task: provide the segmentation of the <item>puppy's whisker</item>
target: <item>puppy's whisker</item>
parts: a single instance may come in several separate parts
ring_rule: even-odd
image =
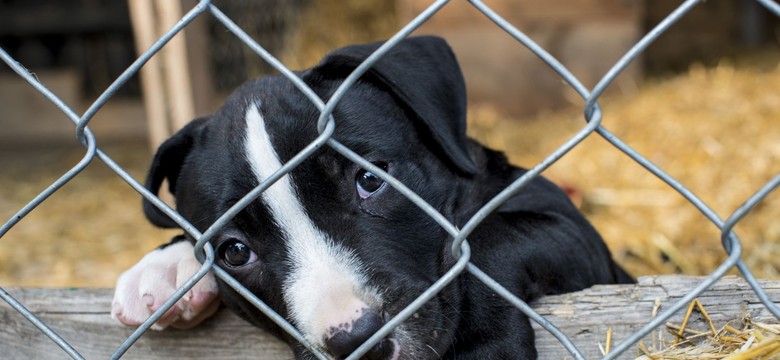
[[[435,354],[437,358],[441,359],[442,358],[440,354],[431,346],[429,344],[425,344],[425,346],[429,349]]]

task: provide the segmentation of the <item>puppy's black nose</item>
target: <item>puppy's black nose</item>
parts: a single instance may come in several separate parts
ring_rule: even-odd
[[[343,359],[348,356],[375,333],[385,324],[383,317],[377,312],[370,310],[366,310],[361,317],[354,321],[349,329],[343,328],[334,331],[331,336],[325,339],[325,344],[329,352],[336,359]],[[363,359],[374,360],[378,360],[387,359],[393,352],[393,343],[387,339],[383,339],[364,355]]]

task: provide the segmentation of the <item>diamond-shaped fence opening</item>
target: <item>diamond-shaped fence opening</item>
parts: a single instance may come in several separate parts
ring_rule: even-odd
[[[780,318],[780,309],[770,300],[749,269],[741,260],[742,250],[740,240],[732,230],[751,210],[765,199],[780,183],[780,174],[760,188],[726,219],[721,218],[695,194],[642,154],[636,151],[602,125],[603,111],[599,104],[599,98],[619,74],[657,38],[700,3],[696,0],[685,1],[643,37],[617,62],[613,65],[593,89],[588,89],[564,66],[542,47],[538,45],[515,24],[509,23],[482,1],[470,0],[473,10],[480,13],[546,63],[582,98],[585,121],[580,130],[484,206],[461,228],[457,228],[406,186],[332,138],[335,126],[330,114],[346,92],[368,68],[450,2],[442,0],[434,2],[394,35],[350,74],[328,101],[324,102],[296,75],[248,35],[216,6],[207,0],[203,0],[191,8],[181,20],[161,37],[112,83],[83,114],[79,115],[42,84],[26,68],[0,49],[0,57],[9,67],[61,110],[75,125],[77,139],[85,146],[84,158],[0,227],[0,237],[69,181],[80,174],[89,163],[96,160],[102,162],[142,196],[166,213],[197,241],[194,252],[204,266],[157,311],[116,349],[113,358],[121,357],[152,325],[202,277],[211,270],[318,357],[324,360],[328,357],[306,341],[299,331],[225,272],[214,265],[214,252],[208,241],[222,227],[277,180],[297,166],[321,146],[328,146],[359,165],[377,174],[429,215],[455,239],[451,250],[458,261],[450,270],[356,350],[347,359],[359,358],[416,311],[451,281],[466,272],[478,279],[553,335],[577,359],[585,358],[570,339],[547,320],[469,261],[468,235],[492,212],[534,178],[578,146],[587,137],[600,136],[611,144],[616,152],[621,152],[667,184],[707,218],[721,235],[721,243],[728,258],[681,299],[664,309],[641,329],[618,344],[603,358],[610,359],[618,357],[709,288],[729,270],[737,268],[761,301],[774,316]],[[175,35],[198,16],[211,16],[273,68],[291,81],[321,112],[318,121],[320,136],[222,215],[210,228],[201,233],[184,218],[147,190],[107,155],[96,147],[96,139],[89,129],[89,121],[117,91],[131,77]],[[0,297],[54,341],[68,356],[82,358],[78,351],[7,292],[0,288]],[[780,17],[780,6],[769,0],[758,2]]]

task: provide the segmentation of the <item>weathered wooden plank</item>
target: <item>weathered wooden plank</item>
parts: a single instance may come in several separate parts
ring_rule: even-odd
[[[637,285],[613,285],[597,286],[577,293],[546,297],[533,304],[534,308],[546,317],[570,337],[587,358],[601,358],[599,343],[604,344],[608,327],[613,330],[613,346],[649,321],[656,303],[663,309],[682,296],[699,282],[702,278],[682,276],[641,277]],[[107,358],[133,330],[114,323],[109,316],[112,289],[5,289],[49,325],[88,359]],[[185,331],[171,330],[146,333],[124,357],[130,359],[189,359],[198,358],[221,359],[251,358],[258,359],[288,359],[293,356],[286,346],[271,336],[249,325],[228,311],[220,311],[217,316],[197,328]],[[6,359],[61,359],[66,355],[54,344],[7,304],[0,301],[0,357]],[[699,298],[717,327],[749,313],[755,321],[778,322],[760,303],[744,281],[735,277],[725,277]],[[548,333],[535,325],[540,359],[559,359],[570,358],[561,345]],[[780,303],[780,281],[763,281],[762,284],[772,300]],[[700,316],[694,316],[689,327],[704,329]],[[637,352],[632,351],[623,355],[620,359],[634,359]],[[680,324],[683,314],[677,314],[669,321]],[[658,329],[651,336],[665,335],[666,329]],[[647,339],[646,344],[652,344],[652,339]]]
[[[182,330],[148,331],[127,353],[122,359],[239,359],[243,358],[262,359],[291,359],[292,354],[286,345],[270,335],[251,326],[228,311],[221,311],[215,316],[194,329]],[[104,359],[109,357],[131,333],[133,329],[121,326],[109,317],[113,289],[5,289],[44,321],[87,359]],[[62,359],[67,356],[50,340],[19,314],[4,302],[0,301],[0,359]]]
[[[533,305],[535,309],[569,336],[588,359],[603,357],[598,344],[605,344],[608,329],[613,329],[612,348],[653,319],[655,304],[660,304],[659,312],[670,306],[703,280],[699,277],[683,276],[654,276],[638,278],[638,284],[632,286],[600,285],[580,292],[556,296],[548,296]],[[755,320],[774,323],[778,322],[759,301],[753,291],[743,279],[733,276],[723,278],[698,298],[718,329],[730,321],[736,322],[747,313]],[[565,350],[558,341],[534,323],[537,336],[537,343],[542,359],[565,359]],[[780,303],[780,281],[760,281],[772,301]],[[659,335],[668,340],[674,339],[665,328],[659,328],[643,340],[649,346],[658,342]],[[695,313],[687,327],[704,331],[708,328],[702,317]],[[685,308],[667,321],[679,325],[685,316]],[[637,347],[633,346],[633,351],[624,353],[619,359],[636,359]]]

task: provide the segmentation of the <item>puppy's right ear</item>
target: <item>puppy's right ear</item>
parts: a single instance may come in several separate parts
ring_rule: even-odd
[[[469,141],[466,132],[466,110],[467,100],[465,83],[455,55],[444,39],[432,36],[420,36],[405,39],[399,42],[374,64],[364,75],[362,79],[390,93],[408,110],[412,120],[431,136],[434,143],[438,145],[444,157],[457,171],[466,176],[472,176],[480,171],[469,154]],[[381,42],[350,46],[335,50],[324,57],[320,64],[310,70],[309,75],[314,74],[328,78],[346,78],[384,43]]]
[[[157,150],[147,175],[145,187],[156,196],[164,180],[168,180],[169,190],[175,197],[177,183],[182,165],[195,144],[198,135],[210,118],[205,116],[194,120],[187,125],[163,143]],[[161,228],[179,228],[178,224],[149,201],[143,198],[143,208],[144,214],[151,223]]]

